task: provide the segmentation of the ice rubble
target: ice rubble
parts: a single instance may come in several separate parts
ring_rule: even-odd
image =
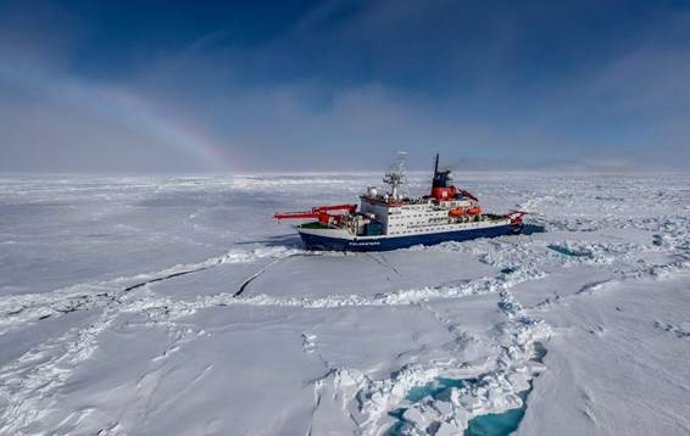
[[[501,344],[501,352],[496,357],[495,366],[489,371],[476,374],[477,368],[468,368],[464,362],[453,361],[449,363],[432,362],[428,365],[409,365],[394,373],[390,379],[374,380],[357,371],[339,369],[336,385],[346,379],[345,388],[351,391],[353,383],[357,387],[353,403],[358,406],[351,412],[364,434],[380,434],[392,426],[391,411],[404,410],[399,419],[403,424],[396,430],[406,434],[427,434],[428,428],[433,428],[436,434],[447,432],[457,434],[468,427],[468,422],[474,417],[521,407],[523,402],[517,394],[529,389],[531,380],[545,368],[535,357],[538,341],[548,338],[550,329],[543,321],[526,315],[524,309],[509,291],[510,287],[525,280],[524,275],[521,279],[504,279],[499,287],[495,285],[482,287],[485,292],[498,292],[500,297],[498,305],[507,319],[497,327],[500,333],[493,339]],[[414,388],[435,382],[439,377],[472,378],[472,382],[466,385],[447,388],[443,398],[424,397],[424,401],[410,402],[407,394]],[[514,271],[501,273],[500,277],[520,276]]]

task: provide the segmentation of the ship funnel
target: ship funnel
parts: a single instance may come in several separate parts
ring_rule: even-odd
[[[435,160],[434,175],[432,184],[432,188],[444,188],[448,186],[451,181],[450,170],[439,171],[438,167],[439,165],[439,155],[437,152]]]
[[[439,165],[439,155],[437,152],[435,160],[434,175],[432,182],[431,196],[435,198],[438,201],[451,200],[455,198],[457,192],[456,188],[452,184],[452,180],[450,175],[451,171],[447,170],[439,171],[438,167]]]

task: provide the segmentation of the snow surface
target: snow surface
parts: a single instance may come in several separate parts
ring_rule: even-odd
[[[0,180],[0,434],[217,434],[252,435],[505,434],[516,428],[519,435],[585,434],[674,435],[690,433],[690,178],[682,174],[615,175],[597,174],[459,173],[458,182],[481,198],[486,208],[498,212],[519,208],[534,212],[528,220],[547,231],[381,253],[346,254],[303,251],[291,229],[270,219],[275,210],[298,210],[322,203],[355,201],[362,187],[378,183],[379,174],[313,174],[188,177],[3,176]],[[426,175],[413,174],[410,192],[426,190]]]

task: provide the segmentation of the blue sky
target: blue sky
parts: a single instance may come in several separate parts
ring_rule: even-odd
[[[379,169],[399,150],[409,151],[412,165],[427,166],[437,150],[455,164],[469,168],[646,169],[686,169],[690,160],[690,2],[554,1],[535,2],[394,0],[382,1],[194,2],[156,2],[32,1],[0,2],[0,171],[43,172],[165,172]]]

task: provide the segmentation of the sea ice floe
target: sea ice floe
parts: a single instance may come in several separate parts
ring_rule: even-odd
[[[482,195],[489,210],[529,209],[528,221],[544,227],[547,232],[402,250],[361,275],[366,289],[342,287],[349,277],[319,258],[345,263],[354,259],[378,262],[367,255],[308,252],[274,238],[288,229],[271,223],[271,212],[338,198],[354,198],[360,187],[376,182],[378,175],[327,175],[115,178],[73,177],[4,177],[1,184],[0,283],[0,434],[78,433],[107,434],[226,433],[230,429],[242,434],[385,434],[474,434],[486,426],[527,434],[594,433],[684,434],[690,426],[685,413],[687,392],[687,275],[690,270],[690,225],[687,175],[462,174],[463,184]],[[421,324],[405,319],[377,332],[351,329],[384,312],[388,323],[414,312]],[[452,269],[445,262],[456,255],[487,268],[460,278],[457,267],[475,267],[458,261]],[[288,259],[280,268],[270,267],[237,298],[237,285],[267,265]],[[307,292],[309,275],[319,275],[324,292]],[[140,351],[116,352],[136,338]],[[423,176],[414,178],[412,187],[427,186]],[[333,324],[332,334],[323,336],[321,326]],[[288,280],[294,281],[279,292],[273,288]],[[299,280],[284,273],[299,270]],[[424,278],[406,285],[408,277]]]

